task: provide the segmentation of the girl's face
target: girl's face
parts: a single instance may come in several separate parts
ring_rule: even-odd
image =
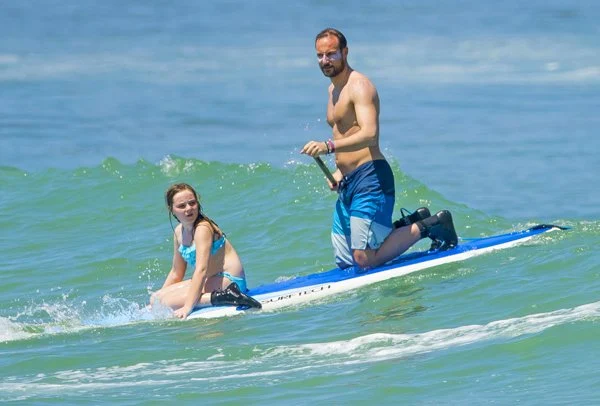
[[[193,192],[188,190],[184,190],[177,193],[173,196],[173,200],[172,211],[173,213],[181,223],[193,223],[197,219],[199,212],[199,205]]]

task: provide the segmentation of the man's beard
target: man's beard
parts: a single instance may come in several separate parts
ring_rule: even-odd
[[[320,66],[321,69],[323,74],[327,77],[331,78],[336,76],[340,74],[344,69],[346,65],[345,66],[345,61],[342,60],[340,65],[337,69],[335,65],[331,63],[325,66]],[[326,69],[331,69],[327,72],[326,73]]]

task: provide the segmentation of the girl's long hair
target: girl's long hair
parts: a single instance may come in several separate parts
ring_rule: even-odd
[[[169,220],[174,233],[174,227],[171,219],[174,218],[179,222],[179,221],[173,212],[173,199],[176,194],[182,191],[187,190],[193,193],[195,198],[198,203],[198,216],[194,223],[193,235],[195,232],[196,226],[205,219],[209,224],[214,232],[218,233],[221,237],[223,233],[218,225],[210,218],[204,215],[198,194],[192,186],[186,183],[178,183],[170,186],[165,193],[165,200],[169,214]]]

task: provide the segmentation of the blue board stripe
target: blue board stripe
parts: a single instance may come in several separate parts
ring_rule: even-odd
[[[337,282],[353,278],[385,271],[390,269],[397,268],[430,261],[440,258],[457,255],[468,251],[482,249],[491,247],[541,234],[554,228],[561,229],[566,229],[563,227],[542,224],[529,229],[495,236],[481,238],[461,240],[458,246],[452,249],[444,251],[427,251],[411,253],[400,256],[392,262],[380,267],[375,268],[366,272],[356,272],[352,267],[345,270],[337,268],[331,270],[299,277],[279,282],[263,285],[250,289],[248,294],[252,296],[267,294],[316,285]]]

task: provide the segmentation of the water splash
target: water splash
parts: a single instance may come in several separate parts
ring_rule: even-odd
[[[14,322],[6,318],[0,317],[0,342],[12,341],[17,340],[29,338],[34,334],[26,331],[23,325]]]
[[[115,298],[109,295],[102,296],[100,306],[91,305],[86,301],[77,302],[70,300],[66,294],[61,301],[48,303],[32,304],[15,316],[6,318],[0,317],[0,342],[6,342],[57,334],[69,334],[100,327],[113,327],[122,326],[137,322],[163,320],[171,318],[172,314],[169,309],[158,306],[150,308],[146,305],[124,298]]]

